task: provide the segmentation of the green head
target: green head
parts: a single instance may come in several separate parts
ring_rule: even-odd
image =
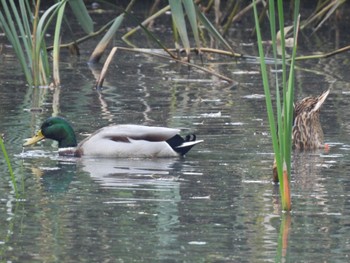
[[[55,140],[59,143],[58,147],[61,148],[72,147],[76,147],[77,143],[74,131],[70,124],[64,119],[59,117],[50,117],[42,124],[40,129],[35,136],[27,140],[27,142],[22,146],[27,146],[35,143],[45,138]]]

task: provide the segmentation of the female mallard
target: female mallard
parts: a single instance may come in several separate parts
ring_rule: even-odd
[[[297,102],[294,106],[294,118],[292,132],[292,143],[293,149],[300,150],[314,150],[322,148],[328,149],[328,145],[324,145],[324,136],[322,128],[319,119],[320,108],[326,99],[329,94],[330,90],[324,91],[324,93],[317,97],[307,97]],[[278,183],[278,176],[277,171],[276,160],[274,160],[273,169],[273,181]]]
[[[300,101],[295,104],[294,111],[294,122],[293,126],[292,135],[293,148],[299,150],[313,150],[325,147],[324,142],[324,136],[322,128],[319,119],[319,115],[320,109],[329,94],[330,90],[324,91],[324,93],[317,97],[307,97]]]
[[[46,138],[58,141],[59,155],[67,155],[79,157],[83,156],[100,157],[136,157],[150,158],[157,157],[168,157],[183,156],[195,145],[202,142],[202,140],[196,140],[196,135],[187,135],[184,140],[179,134],[180,130],[176,129],[160,127],[152,127],[137,125],[117,125],[101,128],[78,144],[77,143],[74,131],[70,124],[65,119],[58,117],[50,117],[41,126],[41,128],[34,137],[27,139],[23,146],[31,145]]]

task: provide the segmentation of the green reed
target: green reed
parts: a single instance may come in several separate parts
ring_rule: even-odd
[[[49,64],[49,57],[46,48],[45,34],[46,34],[48,27],[58,12],[66,7],[67,0],[63,0],[51,6],[39,17],[40,0],[36,0],[33,11],[29,0],[19,0],[16,6],[15,1],[0,0],[2,7],[0,11],[0,25],[7,38],[11,44],[18,59],[26,79],[29,86],[43,86],[49,84],[50,69]],[[59,35],[56,31],[55,38],[54,53],[56,54],[55,49],[59,48]],[[56,23],[56,30],[60,30],[60,23],[62,23],[62,13],[60,13]],[[57,60],[54,66],[58,65]],[[57,70],[54,75],[57,76]]]
[[[294,66],[297,44],[297,36],[299,24],[299,0],[295,1],[294,11],[293,34],[294,40],[291,58],[287,60],[286,53],[284,26],[284,9],[282,0],[277,0],[277,14],[275,7],[275,1],[269,0],[269,19],[274,59],[275,81],[271,86],[275,85],[275,109],[274,109],[271,96],[269,78],[265,59],[260,28],[257,9],[255,1],[253,0],[254,6],[253,5],[256,28],[257,39],[260,59],[261,71],[266,102],[267,111],[273,147],[277,169],[281,199],[283,211],[291,211],[290,191],[289,187],[290,183],[292,144],[293,108],[294,94]],[[281,58],[277,54],[278,42],[276,38],[277,28],[277,23],[275,17],[277,17],[281,36],[280,42]],[[279,67],[282,67],[281,81],[277,72]],[[287,68],[289,62],[289,75]]]
[[[4,156],[9,172],[13,188],[15,192],[16,197],[18,197],[18,189],[17,187],[15,175],[14,175],[11,163],[6,150],[2,137],[0,135],[0,146]]]

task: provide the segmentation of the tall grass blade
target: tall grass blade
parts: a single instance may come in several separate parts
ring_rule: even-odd
[[[171,22],[172,28],[172,30],[174,42],[175,48],[178,54],[178,57],[180,57],[180,49],[181,47],[179,43],[180,42],[179,37],[179,33],[176,26],[174,19],[172,19],[172,24]],[[157,40],[157,42],[158,42],[163,46],[165,47],[165,45],[162,45],[164,44]],[[153,35],[150,31],[149,33],[152,35]]]
[[[168,55],[174,59],[176,59],[176,56],[170,51],[169,50],[156,36],[141,23],[137,20],[135,16],[134,16],[130,13],[126,11],[125,10],[125,14],[127,14],[130,18],[134,19],[136,23],[138,23],[140,28],[142,28],[149,38],[150,37],[157,45],[158,43],[159,47],[163,49]],[[177,33],[177,31],[174,31],[172,32]],[[178,37],[174,36],[175,39],[178,39],[176,38]]]
[[[330,9],[324,16],[322,19],[314,29],[313,32],[314,33],[319,30],[319,29],[329,18],[332,14],[338,10],[339,6],[346,2],[346,0],[335,0],[337,1],[332,1],[331,4],[333,4]]]
[[[183,4],[185,8],[188,19],[190,23],[191,27],[195,40],[197,48],[200,49],[201,46],[200,41],[198,27],[197,16],[195,6],[193,1],[185,1],[187,0],[183,1]]]
[[[2,10],[0,10],[0,25],[5,33],[8,39],[12,45],[17,56],[20,62],[21,67],[25,75],[27,81],[30,86],[33,82],[32,73],[29,68],[26,59],[26,51],[28,52],[27,54],[32,54],[25,49],[27,48],[22,48],[20,40],[25,41],[29,39],[28,35],[18,33],[15,27],[15,24],[12,18],[12,16],[8,6],[6,0],[1,1],[2,6]],[[18,10],[14,10],[15,14]],[[10,3],[13,4],[12,0]],[[18,13],[17,16],[18,18]]]
[[[113,47],[105,62],[95,86],[97,88],[101,88],[103,85],[104,80],[109,66],[118,48],[117,47]]]
[[[2,152],[3,152],[6,163],[7,164],[10,175],[13,188],[15,192],[16,197],[18,197],[19,196],[18,191],[17,185],[16,183],[16,179],[14,175],[11,163],[6,150],[3,140],[0,134],[0,145]]]
[[[277,47],[278,45],[276,35],[277,30],[276,27],[276,21],[275,16],[276,12],[274,3],[271,3],[268,5],[269,9],[269,14],[271,14],[269,18],[270,26],[270,30],[272,43],[274,62],[275,72],[275,81],[276,105],[277,123],[277,127],[282,127],[282,105],[280,96],[279,83],[279,79],[277,75],[278,69],[278,67],[281,63],[277,61],[278,56]],[[277,141],[282,141],[282,132],[278,132],[277,137]],[[279,144],[279,150],[281,154],[283,150],[282,148],[282,144]],[[282,159],[282,155],[280,158]]]
[[[50,22],[53,18],[52,12],[60,5],[64,2],[60,2],[55,4],[46,10],[42,15],[37,24],[35,32],[33,36],[34,40],[33,53],[33,66],[34,86],[47,85],[48,83],[47,81],[49,73],[49,69],[44,65],[48,65],[44,61],[47,56],[46,46],[44,41],[45,33]]]
[[[34,86],[41,85],[48,85],[49,68],[48,63],[48,58],[46,46],[46,42],[44,41],[45,35],[49,26],[56,15],[59,12],[60,8],[66,4],[67,0],[63,0],[53,5],[44,12],[38,22],[35,35],[32,37],[35,37],[35,46],[33,47],[34,51],[33,58],[33,68],[35,69],[33,73],[40,72],[36,75],[36,82],[34,82]]]
[[[57,19],[56,23],[54,39],[53,47],[53,77],[55,87],[60,85],[59,63],[60,43],[60,37],[61,27],[65,9],[66,2],[64,2],[59,8],[59,10],[57,14]]]
[[[96,63],[99,61],[108,45],[121,25],[125,17],[125,13],[128,13],[136,1],[137,0],[131,0],[126,8],[124,13],[118,16],[114,21],[110,28],[99,43],[98,44],[95,49],[91,55],[89,59],[89,63]]]
[[[31,11],[28,6],[28,1],[25,1],[21,0],[20,2],[19,0],[20,10],[22,21],[26,21],[23,24],[24,30],[25,28],[25,33],[27,37],[31,36],[31,23],[33,19],[31,17],[30,18],[28,14],[31,14]],[[30,41],[26,41],[27,43],[31,45],[33,43]],[[30,55],[29,53],[28,55]],[[31,47],[30,48],[31,50]]]
[[[198,18],[205,28],[218,42],[222,44],[229,50],[233,53],[234,53],[233,49],[232,48],[229,44],[216,29],[204,14],[200,11],[198,6],[195,6]]]
[[[268,75],[265,61],[263,48],[262,44],[262,40],[259,22],[257,10],[256,5],[254,0],[253,0],[254,4],[253,6],[255,21],[257,37],[257,40],[260,60],[261,72],[263,82],[263,86],[265,95],[265,100],[267,108],[268,119],[269,121],[273,147],[276,158],[276,160],[277,164],[281,164],[280,153],[277,135],[276,130],[275,118],[272,103],[269,84],[268,79]],[[281,171],[282,173],[282,168]]]
[[[178,31],[180,37],[186,52],[187,56],[189,56],[190,52],[190,44],[187,31],[184,11],[183,13],[182,1],[176,0],[169,0],[169,4],[171,9],[172,17],[174,23],[177,31]]]
[[[256,1],[253,0],[253,6],[258,44],[259,54],[261,62],[261,69],[270,129],[275,157],[275,161],[277,165],[277,173],[280,184],[280,192],[283,210],[287,211],[291,211],[290,188],[291,156],[292,150],[292,136],[293,114],[294,88],[294,65],[296,53],[297,33],[299,22],[298,14],[299,10],[299,0],[295,0],[294,17],[294,44],[292,57],[292,61],[287,82],[287,65],[285,39],[284,26],[284,9],[282,0],[277,0],[278,20],[280,29],[282,57],[282,83],[280,86],[279,77],[276,70],[275,78],[276,92],[276,102],[277,128],[276,127],[275,114],[273,109],[265,61],[258,15]],[[275,69],[277,69],[277,42],[276,35],[275,4],[274,0],[269,0],[270,26],[271,36],[273,47],[273,51],[275,62]],[[280,94],[282,91],[282,97]]]
[[[25,20],[28,19],[28,18],[26,9],[24,5],[24,1],[22,0],[21,0],[19,4],[20,4],[20,9],[21,13],[19,14],[16,6],[13,1],[10,2],[11,6],[11,9],[15,18],[16,23],[19,31],[19,35],[21,36],[21,42],[24,48],[25,53],[27,53],[28,61],[30,58],[31,50],[32,46],[31,43],[31,39],[30,24],[27,22],[31,20]]]
[[[85,32],[85,33],[89,34],[93,33],[94,29],[93,25],[93,21],[89,14],[85,4],[83,0],[70,0],[69,3],[70,6],[73,12],[79,23],[82,27]]]
[[[101,58],[105,50],[112,39],[115,35],[116,31],[118,30],[122,23],[125,17],[125,14],[123,13],[117,17],[110,28],[103,37],[95,48],[89,59],[89,63],[98,63],[98,62]]]
[[[168,5],[166,6],[155,13],[149,17],[146,18],[141,24],[141,25],[145,27],[147,24],[154,20],[161,15],[162,15],[169,10],[170,10],[170,6]],[[137,27],[131,30],[124,35],[123,36],[122,38],[125,42],[129,36],[130,37],[133,34],[142,27],[140,26]]]

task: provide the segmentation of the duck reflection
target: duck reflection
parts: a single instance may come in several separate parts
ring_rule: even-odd
[[[74,179],[77,170],[76,163],[77,158],[73,158],[69,157],[66,158],[58,156],[56,152],[51,152],[40,150],[34,149],[36,150],[24,151],[19,154],[15,155],[22,160],[22,165],[29,170],[34,177],[35,189],[42,189],[45,191],[53,193],[55,192],[59,193],[66,192],[68,189],[70,184]],[[27,178],[27,184],[30,184],[32,178]]]
[[[88,173],[91,179],[96,182],[104,188],[135,187],[142,185],[162,185],[171,183],[174,184],[178,180],[182,164],[182,160],[173,158],[147,159],[123,159],[89,158],[68,158],[61,157],[49,161],[53,165],[49,165],[47,159],[44,163],[37,160],[31,163],[30,168],[33,175],[41,180],[41,183],[45,190],[52,192],[63,192],[67,190],[74,177],[82,173]]]
[[[295,175],[293,175],[292,180],[294,180],[295,184],[299,189],[304,191],[306,190],[321,191],[320,187],[323,188],[323,185],[319,183],[322,181],[321,174],[322,168],[324,164],[324,160],[321,156],[321,151],[315,151],[313,152],[300,152],[294,153],[293,160],[293,168],[294,172],[291,173]]]
[[[325,183],[325,179],[323,175],[325,169],[329,167],[324,157],[320,151],[313,152],[299,152],[298,154],[294,154],[293,159],[293,169],[292,173],[293,189],[293,194],[298,198],[300,198],[300,206],[306,205],[306,204],[310,205],[310,211],[317,207],[319,211],[327,212],[328,208],[326,204],[329,197],[328,194],[328,190]]]
[[[179,213],[179,204],[181,200],[180,187],[181,183],[179,179],[182,169],[183,159],[101,159],[81,158],[78,162],[81,170],[88,173],[93,180],[103,189],[108,189],[105,191],[99,191],[99,194],[103,194],[103,203],[105,207],[113,207],[112,212],[107,213],[113,218],[120,215],[126,215],[130,216],[130,220],[122,221],[117,228],[119,232],[126,231],[126,236],[131,236],[135,241],[138,237],[134,235],[135,229],[145,235],[151,233],[147,226],[156,226],[156,229],[152,228],[153,235],[157,240],[158,248],[154,252],[156,258],[163,258],[167,256],[167,251],[178,243],[178,235],[173,229],[178,229],[181,223]],[[126,241],[121,240],[119,245],[121,248]],[[97,219],[100,215],[97,211],[96,215]],[[104,217],[103,224],[106,222]],[[132,224],[136,221],[137,225]]]
[[[179,171],[181,166],[181,160],[173,158],[153,159],[115,159],[81,158],[78,162],[81,169],[89,174],[91,178],[102,186],[108,188],[113,188],[123,186],[135,186],[139,184],[160,184],[157,182],[170,181],[174,181],[179,178],[176,175],[176,171]],[[157,179],[155,180],[149,180],[151,179]]]
[[[76,173],[76,163],[59,162],[52,166],[45,166],[41,165],[37,166],[32,166],[31,169],[32,173],[36,178],[40,180],[40,184],[45,191],[53,193],[62,193],[67,191],[71,182],[72,182]]]
[[[167,256],[171,248],[175,247],[178,241],[178,234],[172,229],[178,229],[181,223],[179,213],[179,204],[181,200],[180,188],[181,182],[178,177],[183,173],[182,168],[189,164],[181,159],[108,159],[88,158],[70,159],[40,158],[36,159],[24,160],[25,166],[34,174],[35,181],[30,176],[28,181],[35,183],[32,188],[39,191],[38,196],[40,205],[40,216],[42,225],[46,225],[41,235],[41,243],[47,242],[49,233],[63,233],[70,245],[81,245],[75,236],[90,236],[92,229],[102,229],[102,231],[93,232],[93,239],[98,240],[113,240],[113,249],[118,248],[124,249],[125,245],[130,241],[134,242],[142,236],[152,234],[152,239],[157,241],[156,249],[152,248],[156,258],[163,258]],[[94,250],[100,243],[90,243],[89,251]],[[70,238],[73,232],[75,237]],[[48,196],[45,191],[50,191]],[[101,251],[106,248],[101,246]],[[53,248],[49,247],[45,252]],[[65,193],[56,193],[65,191]]]

